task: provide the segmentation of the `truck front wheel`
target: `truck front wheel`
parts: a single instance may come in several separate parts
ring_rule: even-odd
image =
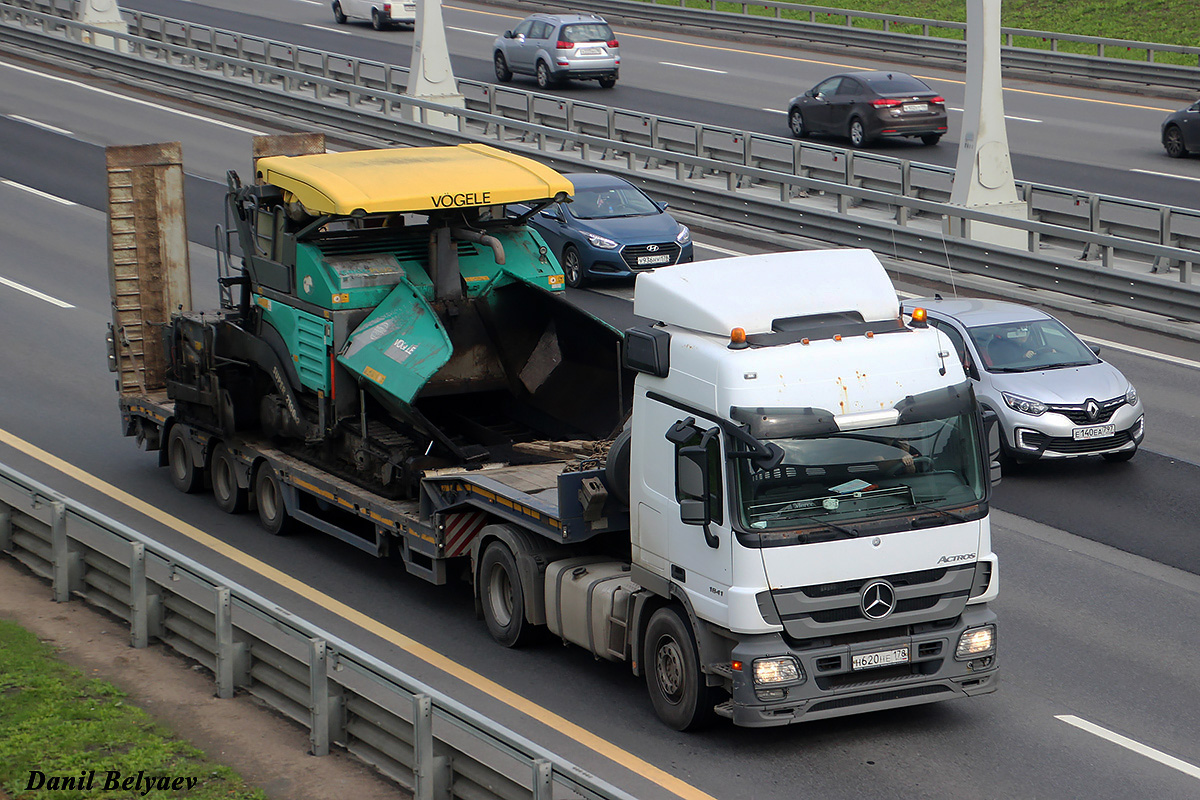
[[[167,463],[172,483],[179,491],[190,494],[198,492],[203,486],[204,470],[195,465],[186,437],[185,428],[180,425],[175,425],[168,436],[167,447]]]
[[[283,535],[289,533],[294,523],[286,508],[281,484],[273,468],[264,462],[258,469],[255,480],[256,505],[262,527],[268,532],[274,535]]]
[[[492,541],[486,547],[479,564],[479,588],[484,618],[491,636],[498,642],[507,647],[516,647],[529,640],[534,626],[526,620],[524,591],[515,558],[505,544],[499,541]]]
[[[701,670],[697,646],[689,624],[675,607],[663,607],[654,612],[646,629],[645,652],[643,667],[650,696],[657,715],[669,727],[682,731],[699,729],[709,723],[714,715],[714,698]]]

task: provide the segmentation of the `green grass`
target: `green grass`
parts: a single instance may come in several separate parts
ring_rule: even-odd
[[[1001,7],[1001,22],[1005,27],[1155,43],[1200,47],[1200,15],[1196,14],[1195,0],[1018,0],[1004,0]],[[966,3],[962,0],[831,0],[824,3],[805,3],[825,7],[955,22],[966,22]],[[1197,57],[1165,53],[1156,55],[1157,62],[1197,65]],[[1146,50],[1117,50],[1109,48],[1105,56],[1146,60]],[[1061,42],[1059,51],[1095,55],[1096,46]],[[1014,42],[1018,46],[1050,49],[1049,41],[1027,38]],[[817,14],[816,21],[836,25],[845,25],[845,15]],[[717,2],[717,10],[741,13],[741,2]],[[901,33],[922,34],[920,26],[895,25],[890,30]],[[855,27],[882,30],[882,23],[869,20],[856,20]],[[962,38],[961,33],[933,28],[929,35]],[[690,7],[709,8],[709,0],[683,0]],[[808,12],[785,13],[784,18],[809,20]],[[751,6],[750,13],[773,16],[774,10]],[[678,6],[681,0],[648,0]]]
[[[262,790],[250,789],[233,770],[209,761],[203,753],[156,724],[144,711],[126,703],[125,695],[110,683],[85,677],[80,671],[56,660],[52,649],[15,623],[0,620],[0,788],[18,800],[76,800],[80,798],[186,798],[198,800],[264,800]],[[108,770],[119,771],[122,780],[143,771],[148,776],[192,777],[199,779],[191,790],[155,790],[143,796],[144,789],[102,790]],[[49,781],[40,789],[28,790],[31,769],[49,776],[74,777],[95,770],[96,776],[91,790],[49,788]]]

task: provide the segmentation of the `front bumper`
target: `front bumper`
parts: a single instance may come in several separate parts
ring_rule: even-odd
[[[1074,439],[1074,430],[1090,425],[1078,425],[1059,413],[1050,412],[1035,417],[1010,411],[1002,417],[1005,438],[1010,454],[1019,459],[1065,459],[1116,453],[1136,449],[1145,437],[1143,405],[1139,402],[1136,406],[1125,405],[1120,407],[1107,422],[1116,428],[1113,436],[1089,439]]]
[[[998,685],[998,652],[968,661],[955,660],[955,648],[963,631],[988,624],[995,625],[996,615],[985,605],[967,606],[958,619],[949,622],[912,626],[907,634],[868,642],[793,650],[779,635],[760,636],[737,643],[731,658],[748,666],[733,674],[731,701],[717,709],[739,726],[767,727],[986,694],[995,691]],[[801,682],[783,687],[784,697],[763,701],[753,683],[751,665],[757,658],[791,655],[800,662],[806,678]],[[852,655],[880,651],[908,645],[912,660],[908,664],[855,671],[851,667]]]
[[[639,272],[682,263],[688,263],[694,260],[694,245],[690,241],[680,246],[678,252],[672,254],[672,260],[663,264],[640,266],[630,265],[629,260],[637,260],[626,251],[638,245],[625,245],[615,250],[605,250],[588,246],[586,254],[581,253],[585,260],[584,272],[587,279],[610,279],[631,278]]]

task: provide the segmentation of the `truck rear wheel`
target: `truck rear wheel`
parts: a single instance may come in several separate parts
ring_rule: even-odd
[[[504,543],[494,540],[487,545],[479,564],[479,588],[484,618],[491,636],[498,642],[507,647],[515,647],[525,643],[530,639],[534,626],[526,620],[524,590],[514,556]]]
[[[255,489],[256,505],[261,525],[268,532],[274,535],[284,535],[290,532],[294,523],[286,508],[281,484],[273,468],[264,462],[258,469],[255,480]]]
[[[174,425],[168,435],[167,450],[167,463],[172,483],[179,491],[190,494],[198,492],[203,486],[204,470],[195,465],[187,439],[184,426]]]
[[[224,443],[220,443],[215,448],[212,455],[210,471],[214,498],[218,507],[227,513],[235,514],[244,512],[248,507],[248,489],[239,486],[237,475],[237,463],[232,453]]]
[[[643,664],[648,689],[655,711],[662,721],[672,728],[683,731],[700,729],[713,720],[715,700],[702,672],[695,638],[687,621],[676,608],[668,606],[654,612],[647,627]]]

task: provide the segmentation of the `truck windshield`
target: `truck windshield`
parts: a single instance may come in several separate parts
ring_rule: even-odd
[[[953,510],[979,504],[986,496],[976,417],[969,413],[949,418],[811,436],[771,440],[785,451],[782,464],[770,470],[755,470],[745,458],[737,461],[740,519],[745,529],[757,531],[819,531],[824,535],[856,535],[855,525],[884,519],[926,515],[938,518],[939,524],[967,518]]]

